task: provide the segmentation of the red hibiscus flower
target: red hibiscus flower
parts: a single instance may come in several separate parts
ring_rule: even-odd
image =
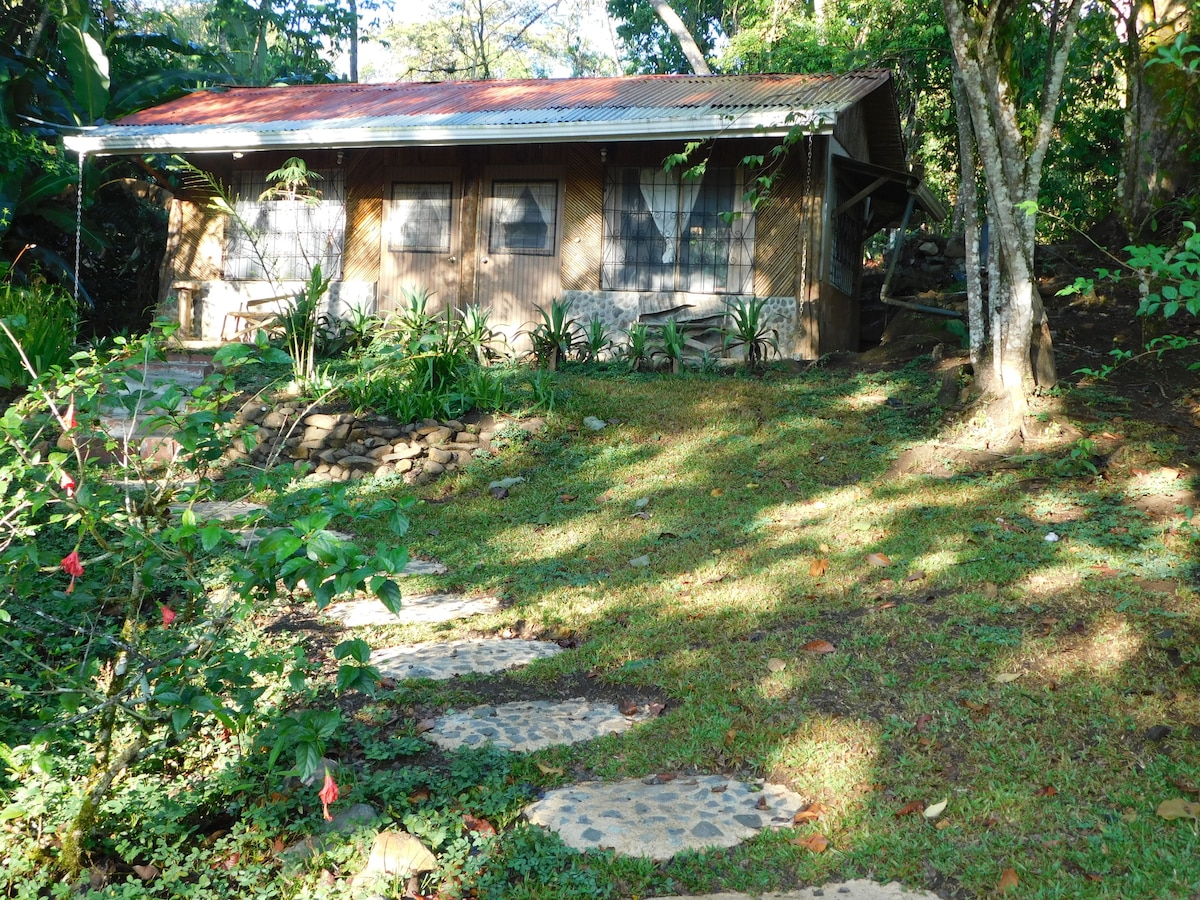
[[[60,565],[64,572],[72,577],[66,592],[70,594],[73,590],[76,578],[84,575],[84,568],[80,560],[79,555],[77,550],[70,553],[61,560]]]
[[[74,496],[77,485],[73,477],[68,473],[64,471],[61,476],[59,486],[65,492],[67,497],[71,498]]]
[[[322,802],[324,818],[328,821],[332,821],[333,818],[329,811],[329,805],[337,800],[339,796],[339,789],[328,769],[326,769],[325,774],[324,784],[319,793],[319,797]]]
[[[164,627],[168,627],[173,623],[177,616],[175,612],[166,605],[161,605],[160,607],[162,618],[162,623]]]

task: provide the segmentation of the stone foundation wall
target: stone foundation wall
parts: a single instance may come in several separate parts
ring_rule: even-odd
[[[683,292],[587,291],[563,291],[562,299],[571,303],[571,316],[584,327],[594,318],[600,318],[618,348],[625,346],[624,331],[637,321],[656,322],[673,319],[682,323],[721,317],[728,325],[727,305],[754,299],[746,296],[691,294]],[[765,297],[764,316],[768,327],[777,329],[780,354],[786,358],[794,355],[800,328],[797,299],[789,296]]]

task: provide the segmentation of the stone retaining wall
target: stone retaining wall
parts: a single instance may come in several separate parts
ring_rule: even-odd
[[[272,407],[257,401],[244,405],[236,417],[240,423],[257,425],[252,441],[236,440],[225,456],[231,461],[265,465],[291,464],[324,481],[351,481],[368,475],[383,476],[400,474],[408,484],[426,484],[443,473],[456,471],[476,458],[490,456],[495,429],[489,417],[487,425],[469,425],[457,420],[439,421],[431,419],[404,425],[382,416],[311,412],[302,403],[286,403]],[[533,433],[545,424],[538,418],[512,424]]]

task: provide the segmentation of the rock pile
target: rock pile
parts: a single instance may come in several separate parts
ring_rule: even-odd
[[[226,455],[229,460],[265,465],[291,464],[325,481],[350,481],[369,475],[380,477],[400,473],[408,484],[426,484],[445,472],[454,472],[476,458],[491,455],[494,425],[466,424],[459,420],[440,421],[432,419],[401,425],[386,417],[345,413],[311,412],[301,403],[285,403],[272,407],[256,401],[243,406],[236,417],[239,424],[256,426],[250,437],[235,440]],[[535,430],[539,419],[517,425],[527,431]]]

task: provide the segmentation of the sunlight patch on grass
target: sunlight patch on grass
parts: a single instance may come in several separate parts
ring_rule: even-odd
[[[797,724],[796,729],[784,734],[764,756],[763,766],[773,779],[779,779],[807,799],[820,799],[834,807],[836,813],[844,817],[850,810],[847,799],[862,792],[861,787],[878,779],[877,762],[882,735],[880,727],[862,719],[815,715]]]

